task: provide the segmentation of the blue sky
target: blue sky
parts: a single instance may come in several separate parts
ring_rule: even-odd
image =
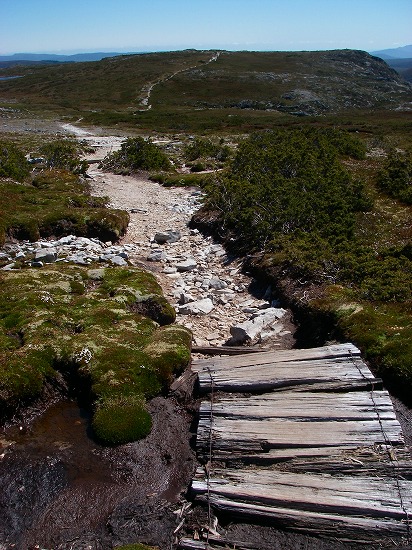
[[[149,51],[191,48],[203,49],[254,50],[304,50],[352,48],[370,51],[412,44],[412,0],[0,0],[0,55],[20,52],[63,53],[102,51]]]

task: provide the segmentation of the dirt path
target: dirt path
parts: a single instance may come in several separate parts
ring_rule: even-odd
[[[169,75],[164,76],[156,81],[155,82],[146,84],[141,91],[142,99],[141,97],[140,102],[141,108],[138,110],[142,111],[151,110],[150,98],[154,87],[161,83],[165,82],[173,78],[177,75],[182,73],[193,69],[198,66],[194,65],[189,67],[181,69]],[[204,64],[206,65],[211,63],[215,61],[219,58],[221,52],[217,52]]]
[[[263,299],[266,289],[258,289],[257,296],[250,293],[251,279],[241,273],[241,262],[227,257],[222,247],[187,226],[193,214],[202,202],[202,192],[193,188],[165,188],[143,176],[123,176],[102,172],[97,164],[91,164],[88,173],[92,180],[92,191],[94,195],[109,196],[111,206],[127,210],[130,215],[130,225],[122,242],[138,245],[138,252],[130,258],[133,263],[139,263],[155,273],[167,297],[178,312],[177,322],[186,326],[193,331],[195,345],[222,345],[231,338],[230,328],[248,320],[270,306],[273,297],[268,291]],[[292,334],[294,329],[290,322],[290,312],[286,312],[281,322],[265,328],[263,345],[274,347],[290,347],[293,342]],[[96,151],[91,158],[102,158],[106,153],[120,146],[121,138],[110,137],[86,138]],[[156,234],[171,231],[180,235],[176,242],[160,244],[155,241]],[[188,260],[193,261],[193,269],[181,271],[180,264]],[[200,300],[206,307],[206,311],[201,307],[199,313],[191,313]],[[260,334],[252,343],[261,343]]]

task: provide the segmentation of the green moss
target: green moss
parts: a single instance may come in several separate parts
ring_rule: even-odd
[[[117,445],[115,444],[125,443],[140,439],[148,435],[151,429],[151,419],[150,414],[146,410],[143,396],[133,395],[135,396],[121,396],[105,399],[99,401],[92,422],[93,428],[98,438],[106,444]]]
[[[20,239],[36,240],[40,237],[59,236],[70,234],[75,234],[79,236],[97,237],[104,241],[110,240],[115,241],[125,233],[129,220],[129,215],[126,211],[104,208],[105,201],[91,196],[89,186],[71,173],[61,170],[46,170],[34,178],[32,185],[28,183],[19,185],[9,181],[0,181],[0,190],[2,197],[2,207],[0,211],[0,242],[4,242],[6,235]]]
[[[180,326],[174,325],[160,328],[153,336],[152,341],[146,346],[145,351],[151,356],[153,365],[164,385],[168,386],[172,380],[174,375],[181,373],[186,367],[190,360],[190,354],[192,334],[187,328]]]
[[[107,432],[107,443],[119,443],[147,432],[146,413],[142,405],[144,399],[157,395],[171,378],[172,374],[187,364],[190,354],[190,333],[178,327],[159,327],[158,323],[130,306],[149,297],[163,305],[167,304],[153,275],[136,268],[122,267],[94,270],[67,264],[60,264],[36,270],[29,269],[2,273],[0,277],[0,341],[3,345],[0,357],[0,413],[5,414],[16,409],[40,395],[46,380],[58,375],[58,371],[82,378],[82,386],[95,402],[98,416],[99,438],[104,442]],[[119,434],[130,434],[115,438],[112,434],[115,418],[106,412],[113,409],[115,403],[120,412]],[[131,420],[133,407],[141,410],[141,429]],[[104,431],[104,422],[110,418],[110,426]],[[125,428],[129,418],[131,423],[130,432]]]
[[[354,342],[361,350],[363,354],[370,362],[376,374],[384,379],[386,385],[394,390],[409,401],[412,389],[412,305],[410,301],[402,303],[370,302],[360,299],[355,290],[335,285],[325,288],[322,298],[311,301],[309,305],[316,313],[333,315],[333,321],[342,339]]]
[[[144,544],[136,543],[134,544],[129,544],[115,547],[116,550],[158,550],[158,548],[156,547],[148,546]]]

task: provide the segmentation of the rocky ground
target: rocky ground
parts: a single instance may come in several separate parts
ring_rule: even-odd
[[[124,246],[133,246],[129,251],[129,261],[143,265],[156,274],[167,298],[175,307],[178,314],[177,322],[192,329],[195,346],[218,346],[226,343],[260,345],[273,348],[290,347],[293,343],[293,328],[290,311],[281,309],[271,288],[258,288],[249,277],[241,272],[241,261],[227,256],[222,246],[188,227],[191,216],[202,202],[202,191],[191,188],[165,188],[143,176],[124,176],[101,172],[97,164],[92,164],[88,172],[92,180],[93,194],[101,196],[109,195],[111,207],[127,209],[130,215],[130,224],[126,235],[121,242]],[[94,157],[100,158],[118,144],[110,138],[85,138],[95,150]]]

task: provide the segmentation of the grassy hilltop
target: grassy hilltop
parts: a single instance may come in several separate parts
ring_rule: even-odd
[[[0,97],[2,102],[16,102],[29,111],[46,111],[63,115],[83,118],[83,123],[110,125],[117,124],[139,131],[231,131],[262,128],[278,124],[290,123],[289,116],[310,116],[379,110],[397,111],[412,100],[412,89],[398,74],[380,59],[361,51],[343,50],[324,52],[222,52],[189,50],[178,52],[129,55],[104,59],[98,62],[22,67],[0,70],[0,75],[17,74],[25,78],[0,82]],[[150,91],[149,105],[145,104]]]

